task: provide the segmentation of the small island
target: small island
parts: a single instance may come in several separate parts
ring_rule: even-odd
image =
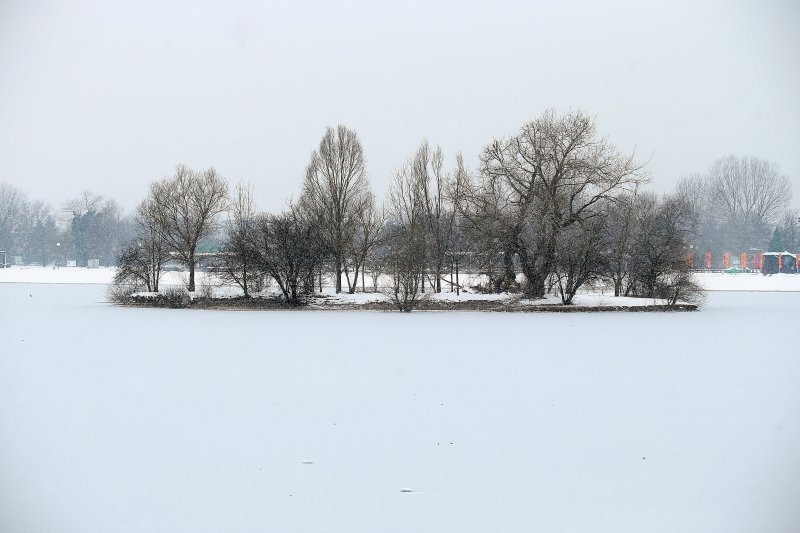
[[[509,137],[491,140],[481,152],[479,169],[468,170],[460,153],[449,168],[442,150],[425,142],[395,171],[386,199],[380,204],[368,183],[364,150],[356,132],[343,126],[328,128],[308,163],[298,199],[279,214],[257,212],[251,184],[239,183],[232,190],[214,167],[199,172],[180,164],[172,176],[154,182],[135,212],[135,234],[119,253],[112,300],[124,304],[176,307],[325,309],[541,311],[564,310],[695,310],[703,298],[702,290],[692,277],[687,256],[697,223],[696,207],[689,196],[680,192],[660,197],[641,188],[647,177],[633,154],[623,154],[597,132],[593,117],[579,111],[560,114],[550,109]],[[186,290],[160,291],[162,270],[181,267],[187,271]],[[196,270],[205,268],[218,286],[236,289],[221,297],[197,289]],[[611,300],[577,296],[588,290],[589,294],[612,295]],[[268,283],[273,291],[261,294]]]

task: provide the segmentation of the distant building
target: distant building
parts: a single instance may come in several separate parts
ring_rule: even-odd
[[[763,262],[761,272],[765,274],[787,273],[794,274],[798,273],[798,265],[800,265],[800,254],[792,254],[787,251],[782,252],[763,252]]]

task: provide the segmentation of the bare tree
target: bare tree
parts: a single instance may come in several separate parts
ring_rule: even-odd
[[[428,269],[433,278],[433,288],[436,293],[441,292],[441,280],[448,265],[448,261],[451,255],[457,210],[456,204],[460,194],[460,186],[463,182],[458,173],[465,172],[462,155],[457,155],[457,167],[455,172],[451,174],[444,171],[444,157],[440,148],[431,149],[427,141],[423,141],[412,160],[411,167],[412,177],[422,199],[426,226],[426,249]]]
[[[540,118],[523,126],[519,134],[508,139],[495,141],[485,148],[481,157],[482,179],[476,196],[479,206],[494,223],[485,225],[499,243],[508,266],[515,255],[527,280],[526,293],[533,297],[543,297],[547,278],[554,272],[559,232],[571,225],[594,216],[593,206],[603,200],[635,189],[642,180],[641,167],[635,163],[633,155],[620,155],[608,141],[597,136],[593,119],[578,111],[559,116],[552,110],[544,113]]]
[[[587,283],[600,278],[607,270],[608,248],[608,242],[604,237],[608,234],[604,231],[607,223],[604,213],[596,216],[587,218],[569,226],[559,233],[558,237],[555,275],[558,292],[563,304],[570,305],[578,290]]]
[[[456,212],[456,217],[453,230],[451,237],[451,243],[448,258],[450,269],[450,280],[449,278],[450,291],[460,295],[462,288],[460,278],[461,273],[466,264],[466,260],[470,255],[474,255],[474,250],[472,246],[474,242],[471,238],[473,234],[468,220],[459,215],[460,210]]]
[[[709,183],[713,208],[722,219],[731,223],[740,221],[755,224],[771,224],[776,222],[786,209],[791,198],[791,183],[788,177],[781,173],[776,164],[753,157],[744,157],[728,156],[716,161],[709,172]]]
[[[489,285],[494,292],[500,292],[504,290],[516,290],[518,286],[516,279],[514,260],[519,242],[520,232],[515,217],[516,211],[512,208],[501,189],[499,180],[490,179],[483,172],[477,176],[477,183],[465,182],[463,199],[458,210],[462,221],[460,228],[462,238],[470,244],[472,261],[489,279]]]
[[[159,189],[155,184],[151,184],[148,196],[137,206],[134,218],[135,236],[121,248],[116,261],[117,265],[117,270],[114,281],[115,285],[123,285],[130,284],[134,286],[142,285],[149,292],[158,292],[161,274],[164,265],[170,257],[166,234],[156,195]]]
[[[727,156],[716,161],[705,175],[696,174],[683,178],[678,185],[677,192],[691,204],[698,219],[698,231],[692,238],[692,246],[699,251],[709,251],[717,258],[724,252],[748,251],[753,248],[763,248],[768,241],[773,229],[786,209],[791,198],[791,184],[789,178],[781,173],[776,164],[753,157]]]
[[[663,298],[673,305],[680,300],[700,303],[703,297],[702,289],[696,284],[688,270],[685,260],[689,239],[696,221],[692,207],[684,198],[678,195],[670,196],[660,200],[651,194],[641,194],[637,203],[636,216],[636,234],[634,246],[634,264],[632,284],[630,291],[633,295],[650,298]]]
[[[130,286],[134,288],[131,292],[138,290],[143,287],[149,292],[153,291],[148,261],[135,241],[131,241],[123,245],[117,257],[117,269],[114,276],[113,285],[118,286]]]
[[[413,170],[412,163],[404,165],[396,174],[389,195],[389,204],[391,224],[388,229],[388,255],[387,260],[393,281],[392,298],[399,310],[409,313],[418,303],[424,274],[426,259],[426,245],[425,240],[427,228],[426,211],[423,192],[419,184],[418,176]]]
[[[344,272],[350,294],[354,294],[358,284],[358,277],[360,272],[362,277],[362,290],[365,290],[364,283],[364,276],[367,262],[372,252],[379,243],[384,230],[385,220],[384,210],[376,207],[372,193],[368,190],[355,215],[353,237],[349,244],[344,263]]]
[[[194,172],[185,165],[178,165],[174,175],[154,184],[154,197],[157,203],[156,208],[165,232],[166,240],[171,250],[189,270],[188,290],[194,293],[195,287],[196,250],[199,241],[211,235],[215,229],[215,217],[225,210],[228,190],[225,180],[212,168],[199,172]]]
[[[151,280],[147,285],[155,292],[159,291],[160,276],[164,265],[170,258],[169,249],[167,243],[167,233],[160,215],[158,203],[155,196],[156,192],[151,185],[150,195],[137,207],[135,220],[138,244],[145,255],[148,273],[147,277]]]
[[[23,218],[27,203],[26,195],[20,190],[10,185],[4,183],[0,183],[0,249],[7,251],[15,251],[19,236],[23,223]]]
[[[320,143],[318,149],[313,152],[306,173],[301,201],[306,211],[315,218],[315,223],[319,230],[319,236],[333,259],[333,274],[337,294],[343,289],[341,280],[347,259],[347,254],[355,248],[353,244],[360,216],[367,211],[366,205],[373,201],[367,180],[365,163],[362,145],[356,133],[339,124],[336,129],[328,128]]]
[[[258,228],[252,186],[239,183],[236,188],[230,207],[231,216],[227,224],[227,239],[223,247],[224,269],[222,273],[224,278],[237,284],[243,291],[245,298],[249,298],[251,289],[255,286],[256,292],[263,287],[263,275],[259,269],[259,256],[257,248],[258,238]]]
[[[278,215],[261,215],[258,220],[258,250],[260,263],[265,272],[276,281],[287,303],[298,305],[302,293],[314,287],[309,287],[308,280],[312,280],[322,253],[319,241],[316,236],[318,230],[312,219],[304,214],[298,206],[290,206],[288,210]]]
[[[372,282],[372,292],[378,292],[380,280],[381,276],[386,272],[389,267],[389,257],[391,248],[389,244],[389,240],[391,233],[389,225],[385,222],[375,245],[368,255],[365,264],[365,271],[369,272]]]
[[[779,226],[784,240],[786,250],[795,253],[800,253],[800,210],[789,210],[784,213]]]
[[[608,246],[605,263],[607,277],[612,281],[614,288],[614,295],[618,297],[623,295],[626,281],[630,279],[633,262],[633,247],[636,230],[636,219],[637,193],[621,195],[613,200],[613,204],[606,211],[602,239]]]

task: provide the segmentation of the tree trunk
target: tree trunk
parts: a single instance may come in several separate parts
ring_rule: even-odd
[[[450,287],[450,292],[452,293],[454,289],[453,284],[453,273],[454,275],[453,268],[453,264],[451,261],[450,266],[450,279],[449,283]]]
[[[359,266],[357,265],[354,271],[354,276],[352,282],[352,284],[350,284],[349,275],[348,278],[348,285],[349,291],[347,291],[351,294],[354,294],[356,290],[358,281],[359,271]]]
[[[352,284],[349,274],[349,269],[345,265],[344,271],[348,292],[349,294],[353,294],[355,289],[355,285],[357,284],[357,270],[355,273],[355,278]]]
[[[249,298],[249,295],[247,281],[247,268],[246,266],[247,265],[243,266],[243,284],[244,298]]]
[[[342,289],[341,277],[342,273],[342,266],[340,258],[337,256],[335,260],[335,290],[336,294],[341,293]]]
[[[456,290],[457,296],[460,296],[460,292],[459,271],[459,263],[460,262],[456,261],[455,266],[456,286]]]
[[[526,295],[531,298],[537,299],[544,298],[546,293],[545,286],[545,276],[534,270],[529,276],[525,275],[528,279],[528,284],[526,290]]]
[[[195,292],[195,254],[194,250],[191,250],[189,258],[189,277],[188,292]]]
[[[516,277],[514,269],[513,260],[514,254],[510,252],[506,252],[503,254],[504,274],[504,279],[503,284],[505,287],[507,289],[513,286],[516,282]]]

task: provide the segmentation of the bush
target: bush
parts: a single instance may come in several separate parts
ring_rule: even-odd
[[[122,281],[115,280],[115,283],[110,284],[107,290],[107,297],[110,302],[118,304],[122,304],[129,303],[132,294],[145,290],[144,284],[139,281],[122,280]]]
[[[167,287],[163,292],[152,294],[134,294],[129,296],[127,300],[128,303],[143,305],[152,307],[171,308],[175,309],[188,307],[192,300],[184,287],[176,286]]]
[[[666,300],[669,306],[674,306],[686,303],[702,306],[705,301],[706,294],[704,290],[694,279],[691,273],[683,271],[664,276],[657,282],[656,287],[655,296],[662,299]]]
[[[198,292],[200,297],[209,299],[213,298],[213,292],[214,286],[211,280],[211,276],[208,272],[206,275],[202,277],[199,284],[199,288]]]

